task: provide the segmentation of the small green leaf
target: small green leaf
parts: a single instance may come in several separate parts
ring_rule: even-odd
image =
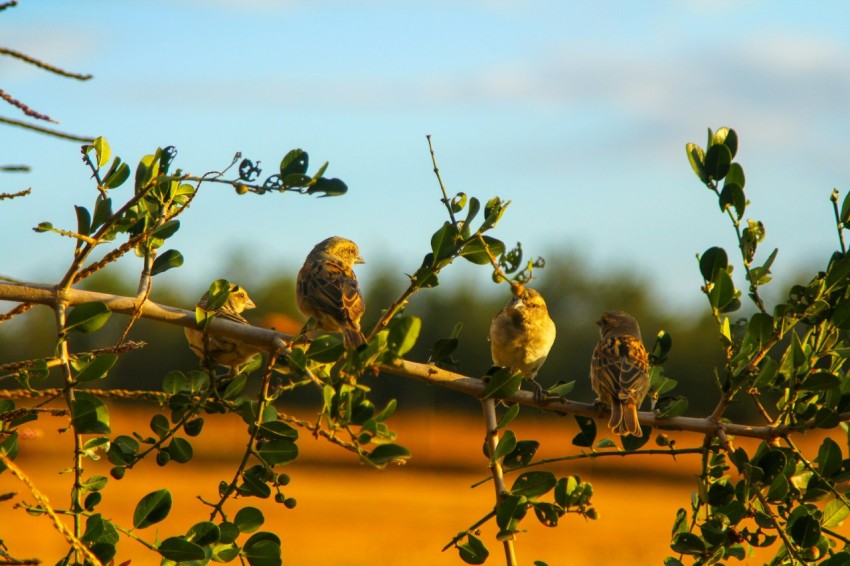
[[[738,221],[743,217],[746,207],[746,199],[743,191],[741,187],[734,183],[729,183],[728,178],[725,182],[719,198],[719,205],[721,212],[725,212],[731,205],[735,210]]]
[[[91,233],[91,216],[89,212],[85,207],[75,206],[78,224],[77,233],[87,236]]]
[[[497,429],[502,429],[515,419],[518,414],[520,410],[520,406],[517,404],[513,404],[499,420],[497,424]]]
[[[325,193],[319,198],[338,196],[346,194],[348,190],[346,183],[339,179],[335,178],[330,178],[330,179],[322,177],[315,182],[311,187],[307,188],[306,194]]]
[[[509,397],[518,391],[521,386],[523,377],[520,373],[513,374],[508,368],[501,368],[492,375],[486,385],[485,393],[483,399],[494,398],[505,398]]]
[[[823,513],[823,526],[829,528],[840,527],[850,513],[850,509],[839,499],[834,499],[825,506]]]
[[[720,180],[724,178],[728,172],[732,161],[732,154],[730,150],[726,145],[720,144],[716,144],[709,147],[705,155],[704,164],[706,175],[711,180]]]
[[[110,309],[102,302],[89,302],[79,304],[71,310],[67,317],[65,327],[66,331],[72,330],[86,334],[95,332],[103,327],[109,319],[111,315]]]
[[[671,549],[681,554],[696,555],[703,555],[706,551],[706,547],[701,538],[694,534],[689,532],[685,532],[676,534],[671,545]]]
[[[333,363],[340,359],[345,351],[342,339],[339,335],[322,335],[311,341],[307,349],[306,357],[311,360],[321,363]]]
[[[102,490],[106,486],[108,482],[108,477],[101,475],[96,475],[88,478],[81,483],[81,487],[85,490],[95,492]]]
[[[259,529],[265,521],[263,513],[258,509],[254,507],[244,507],[238,511],[234,519],[234,524],[240,533],[251,533]]]
[[[122,162],[120,158],[116,157],[113,161],[112,165],[103,178],[102,187],[105,189],[109,189],[116,188],[123,184],[130,177],[130,168],[127,164]]]
[[[701,181],[705,184],[708,180],[704,165],[705,156],[702,148],[693,143],[686,143],[686,150],[690,164],[694,172]]]
[[[189,541],[182,537],[169,537],[161,542],[158,548],[158,552],[165,558],[177,562],[183,562],[197,560],[204,560],[206,556],[204,549],[199,545]]]
[[[182,266],[184,262],[184,258],[180,252],[176,250],[170,249],[157,256],[153,263],[151,270],[151,275],[154,276],[174,268]]]
[[[484,563],[489,556],[489,552],[481,540],[472,534],[468,534],[466,543],[457,545],[460,557],[467,564],[479,565]]]
[[[149,493],[140,500],[135,509],[133,519],[133,526],[138,529],[142,529],[157,523],[165,519],[169,514],[172,504],[172,498],[170,493],[166,488]]]
[[[190,461],[193,455],[193,450],[191,444],[186,440],[182,438],[173,438],[167,449],[171,459],[178,463],[186,463]]]
[[[402,356],[411,350],[415,344],[420,332],[422,324],[422,320],[418,317],[412,316],[403,316],[394,320],[390,327],[387,342],[390,349],[396,356]]]
[[[366,458],[367,462],[376,467],[381,467],[395,460],[405,460],[411,457],[411,452],[406,448],[398,444],[390,443],[377,446]]]
[[[806,514],[799,517],[787,529],[793,540],[803,548],[809,548],[816,545],[821,535],[821,526],[817,520],[810,515]]]
[[[716,309],[721,310],[728,305],[735,299],[736,290],[728,271],[720,270],[716,272],[712,282],[712,287],[709,293],[709,300],[711,305]]]
[[[110,432],[108,411],[105,404],[98,398],[94,395],[81,391],[77,391],[74,400],[71,405],[72,424],[78,434],[109,434]]]
[[[219,542],[221,535],[219,527],[215,523],[208,521],[195,524],[191,527],[187,534],[188,539],[198,545],[202,546],[206,546],[217,543]]]
[[[715,247],[711,247],[702,254],[699,261],[700,270],[704,281],[711,282],[719,271],[728,271],[728,256],[723,248]]]
[[[104,137],[101,136],[94,139],[92,144],[95,150],[96,156],[96,165],[98,170],[107,164],[111,156],[111,150],[110,146]]]
[[[524,496],[530,499],[538,497],[548,492],[554,488],[558,480],[552,472],[538,471],[521,473],[514,482],[510,490],[511,494],[518,496]]]
[[[820,473],[827,479],[841,468],[843,455],[840,447],[832,438],[826,437],[820,446],[816,460]]]
[[[280,164],[280,177],[283,178],[292,174],[305,174],[308,168],[309,160],[308,153],[300,149],[292,149],[285,155]]]
[[[286,423],[281,421],[270,421],[262,424],[260,430],[264,438],[271,440],[276,439],[282,439],[292,441],[296,440],[299,435],[298,430]]]
[[[498,461],[510,453],[515,449],[517,442],[516,437],[514,432],[510,430],[505,430],[494,451],[490,458],[492,462]]]
[[[825,391],[839,388],[841,383],[839,378],[833,374],[825,372],[817,372],[811,374],[802,381],[804,382],[800,385],[800,389],[812,391]]]
[[[442,261],[452,256],[456,252],[459,236],[458,228],[450,222],[446,221],[441,228],[432,235],[431,242],[431,246],[433,254],[432,266],[436,266]]]
[[[114,365],[119,357],[115,354],[104,354],[95,358],[79,371],[76,376],[76,382],[85,382],[94,381],[105,377],[107,373]]]
[[[573,445],[581,447],[592,447],[597,433],[596,424],[594,420],[586,417],[576,415],[575,419],[580,428],[580,433],[573,438],[572,443]]]
[[[298,448],[296,444],[289,439],[276,439],[268,442],[259,450],[259,454],[266,463],[272,466],[277,465],[281,465],[289,463],[295,460],[298,455]]]
[[[716,144],[723,144],[728,148],[732,157],[736,156],[738,145],[738,138],[736,133],[733,129],[726,127],[721,127],[713,135],[710,143],[713,145]]]
[[[490,255],[497,259],[506,252],[506,246],[501,240],[488,236],[483,236],[486,246],[477,238],[472,239],[464,245],[461,250],[460,255],[472,263],[479,265],[485,265],[490,264]]]
[[[175,219],[176,220],[171,220],[163,224],[157,228],[152,232],[151,237],[162,239],[166,239],[172,236],[179,230],[180,226],[180,221]]]
[[[517,442],[514,450],[509,454],[505,456],[502,463],[505,468],[515,468],[521,466],[525,466],[529,464],[533,458],[540,445],[539,441],[533,440],[523,440]]]
[[[150,425],[151,430],[160,438],[165,437],[168,433],[170,429],[170,425],[168,419],[164,415],[157,413],[151,418]]]

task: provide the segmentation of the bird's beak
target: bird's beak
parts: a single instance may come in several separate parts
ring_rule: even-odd
[[[256,308],[256,306],[254,302],[249,298],[247,298],[246,301],[244,308],[247,310],[248,309],[252,309]]]
[[[521,298],[517,297],[515,297],[513,305],[514,310],[515,309],[522,309],[526,308],[526,306]]]
[[[600,327],[601,327],[603,322],[601,318],[600,319],[596,321],[596,325]]]
[[[364,264],[366,263],[364,259],[360,256],[358,255],[355,259],[354,263],[357,264]]]

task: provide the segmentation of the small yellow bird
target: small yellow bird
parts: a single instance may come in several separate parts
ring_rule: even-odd
[[[197,329],[186,328],[185,333],[190,349],[200,358],[202,369],[209,370],[215,364],[229,368],[231,375],[235,375],[240,367],[249,361],[259,350],[253,347],[223,336],[214,336]],[[245,310],[255,308],[255,304],[248,295],[247,291],[238,285],[231,283],[229,294],[224,304],[214,311],[215,317],[247,325],[248,321],[240,314]],[[206,292],[197,303],[197,307],[206,308],[210,292]]]
[[[601,337],[594,350],[591,362],[590,378],[592,387],[599,399],[610,407],[611,415],[608,426],[616,434],[640,437],[644,434],[638,421],[638,409],[649,391],[650,385],[648,355],[643,343],[638,323],[633,317],[622,311],[605,311],[598,322]]]
[[[549,315],[544,299],[535,289],[523,288],[518,295],[513,295],[506,305],[493,319],[489,331],[492,358],[495,365],[519,371],[534,384],[538,401],[542,400],[542,388],[534,379],[549,354],[556,336],[555,324]]]
[[[342,333],[346,349],[354,349],[366,343],[366,339],[361,330],[360,322],[365,310],[365,303],[352,267],[356,264],[365,263],[355,243],[342,237],[335,236],[326,239],[316,245],[308,255],[298,274],[296,285],[296,300],[299,310],[306,316],[313,318],[319,328],[328,331]]]

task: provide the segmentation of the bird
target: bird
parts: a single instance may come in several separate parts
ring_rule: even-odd
[[[650,388],[649,366],[648,355],[642,340],[638,322],[630,315],[622,311],[612,310],[604,312],[597,322],[601,337],[594,350],[591,361],[590,376],[592,387],[599,400],[610,407],[611,414],[608,426],[615,434],[642,437],[643,433],[638,420],[638,410]]]
[[[185,328],[185,333],[190,349],[200,358],[202,369],[209,370],[215,364],[229,368],[231,375],[235,375],[240,367],[249,361],[260,350],[228,337],[212,335],[201,330],[189,328]],[[224,304],[213,312],[217,318],[247,325],[248,321],[240,314],[245,310],[252,309],[256,306],[249,296],[246,290],[238,285],[230,283],[229,294]],[[209,298],[209,292],[205,292],[196,306],[205,309]]]
[[[353,268],[355,264],[365,263],[356,244],[350,240],[334,235],[322,241],[312,248],[297,276],[296,289],[296,302],[299,309],[304,315],[313,319],[317,327],[326,331],[342,333],[345,348],[349,350],[357,348],[367,342],[361,329],[360,322],[365,310],[365,303]]]
[[[493,363],[498,366],[510,368],[516,370],[533,383],[536,389],[535,396],[538,402],[542,401],[543,395],[542,387],[535,380],[536,375],[547,358],[556,337],[555,324],[549,315],[545,301],[538,291],[517,285],[513,295],[506,305],[492,320],[489,331],[489,338]]]

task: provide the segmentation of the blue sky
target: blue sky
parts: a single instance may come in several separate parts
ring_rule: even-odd
[[[583,268],[598,273],[613,267],[627,268],[651,281],[665,309],[701,308],[696,254],[715,244],[734,250],[732,226],[690,171],[683,147],[689,141],[704,143],[706,127],[734,126],[742,140],[738,158],[747,172],[748,216],[764,221],[768,238],[756,259],[780,247],[774,270],[778,277],[822,266],[837,243],[828,196],[833,187],[848,191],[850,105],[850,4],[839,2],[804,3],[787,1],[601,2],[485,0],[448,2],[216,1],[131,2],[26,0],[0,14],[0,43],[68,69],[96,75],[86,83],[62,79],[8,58],[0,58],[0,88],[59,120],[58,130],[108,137],[114,152],[132,164],[158,146],[178,146],[177,166],[197,174],[226,166],[236,151],[261,162],[270,175],[285,151],[298,146],[309,152],[314,166],[330,160],[328,175],[344,179],[350,188],[346,197],[320,200],[294,195],[237,196],[227,187],[205,186],[170,243],[187,257],[184,267],[159,276],[201,290],[218,276],[240,281],[240,274],[223,268],[235,256],[262,270],[296,270],[313,244],[334,233],[357,241],[368,264],[358,270],[363,285],[381,264],[394,263],[400,279],[415,269],[444,217],[424,135],[431,133],[448,191],[513,200],[495,235],[510,243],[521,241],[528,254],[547,256],[566,248],[578,252]],[[92,205],[96,194],[79,159],[77,143],[57,141],[10,127],[0,127],[1,164],[31,164],[33,173],[0,176],[0,193],[33,187],[31,197],[0,203],[0,225],[8,242],[0,255],[0,275],[54,282],[71,260],[72,241],[30,230],[42,220],[73,228],[75,204]],[[489,281],[486,271],[459,266],[453,277]],[[21,118],[13,107],[2,105],[0,116]],[[123,267],[137,270],[138,260],[128,257]]]

